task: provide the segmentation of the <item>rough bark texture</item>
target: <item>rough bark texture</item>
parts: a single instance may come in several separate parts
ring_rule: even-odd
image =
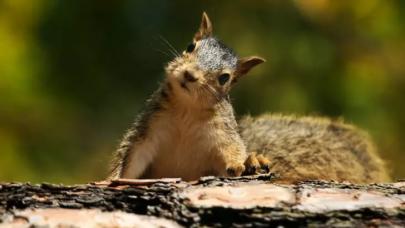
[[[0,185],[0,227],[19,224],[32,225],[55,225],[98,226],[142,226],[146,225],[174,227],[179,226],[280,226],[337,226],[341,227],[360,226],[405,226],[405,181],[388,184],[357,185],[342,183],[315,181],[305,182],[295,185],[272,184],[272,175],[262,175],[234,178],[206,177],[194,182],[186,182],[176,179],[144,180],[124,180],[72,186],[49,184],[32,185],[27,183],[4,183]],[[99,220],[92,218],[98,215],[102,215]],[[129,217],[135,214],[145,216]]]

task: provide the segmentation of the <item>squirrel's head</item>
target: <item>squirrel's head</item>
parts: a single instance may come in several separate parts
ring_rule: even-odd
[[[228,93],[233,86],[241,77],[245,75],[255,66],[265,61],[265,60],[259,57],[253,56],[243,58],[239,58],[232,49],[229,48],[212,35],[212,24],[205,11],[202,16],[202,21],[199,29],[194,36],[193,41],[182,54],[169,63],[166,69],[168,81],[176,94],[180,99],[200,105],[203,103],[208,106],[212,106],[223,99],[227,98]]]

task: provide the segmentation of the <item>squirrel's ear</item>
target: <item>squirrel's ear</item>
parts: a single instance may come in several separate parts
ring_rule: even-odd
[[[244,75],[248,73],[251,69],[257,65],[262,63],[265,62],[265,59],[255,56],[249,56],[251,57],[246,57],[239,59],[237,64],[236,75],[239,77]]]
[[[203,12],[202,17],[202,19],[201,24],[199,29],[195,35],[194,37],[194,41],[196,41],[200,40],[205,37],[211,36],[212,34],[212,25],[210,20],[206,12]]]

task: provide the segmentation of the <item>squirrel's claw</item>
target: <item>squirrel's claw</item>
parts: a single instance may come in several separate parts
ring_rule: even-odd
[[[270,161],[260,153],[258,156],[256,152],[251,152],[253,153],[250,153],[244,164],[246,168],[245,167],[245,172],[241,175],[251,175],[263,173],[268,173],[270,170]]]
[[[227,176],[234,177],[241,176],[245,171],[245,166],[242,164],[237,164],[229,166],[226,170],[227,174]]]
[[[262,155],[264,154],[260,154],[256,156],[256,159],[259,161],[262,172],[263,170],[265,173],[269,173],[270,171],[270,160],[264,156]]]

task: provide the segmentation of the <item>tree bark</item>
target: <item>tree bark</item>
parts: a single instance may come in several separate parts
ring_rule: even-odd
[[[293,185],[273,184],[273,175],[260,175],[234,178],[206,177],[194,182],[184,182],[179,179],[133,180],[120,180],[72,186],[57,185],[44,183],[37,185],[26,183],[4,183],[0,185],[0,225],[26,224],[30,225],[63,224],[84,225],[117,225],[113,220],[105,221],[114,212],[112,219],[119,216],[122,221],[128,220],[118,226],[137,224],[141,227],[143,223],[137,223],[129,219],[129,215],[141,215],[141,221],[153,226],[227,226],[313,226],[317,227],[332,226],[344,227],[351,226],[405,226],[405,182],[363,185],[320,181],[308,181]],[[103,221],[89,219],[99,214],[105,216]],[[77,216],[79,211],[86,212],[88,216]]]

